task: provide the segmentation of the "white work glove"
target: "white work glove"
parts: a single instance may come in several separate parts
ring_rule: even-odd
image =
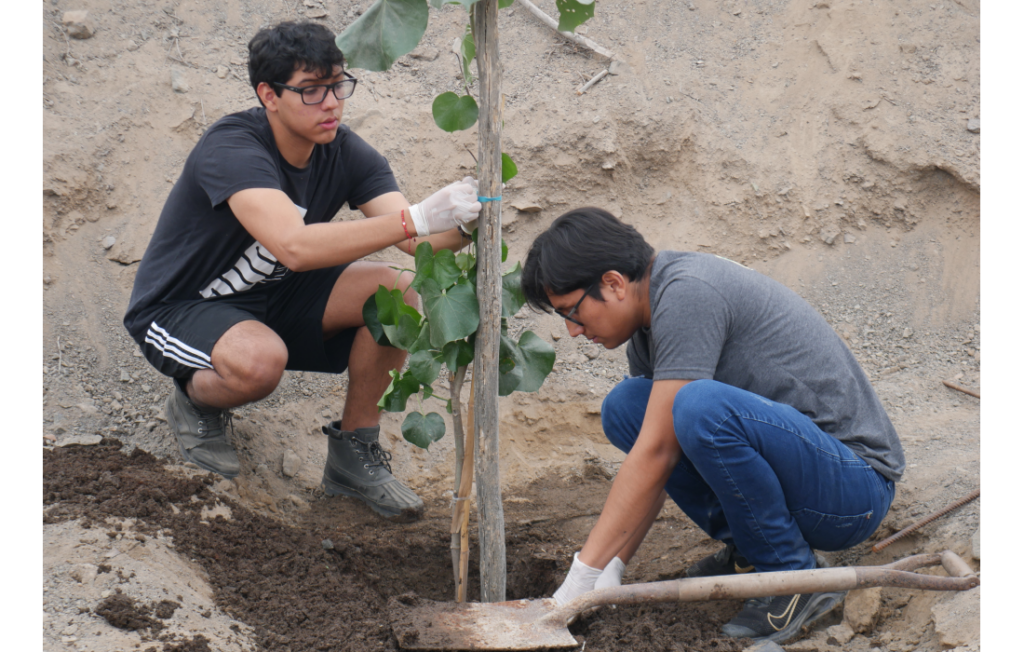
[[[619,557],[615,557],[609,562],[596,581],[594,586],[594,590],[612,587],[616,587],[621,585],[621,579],[625,569],[626,565]]]
[[[602,573],[601,569],[592,568],[580,561],[579,562],[578,553],[574,553],[573,562],[568,575],[559,589],[554,593],[553,597],[557,605],[561,606],[581,595],[594,589],[595,582]]]
[[[410,213],[417,235],[422,237],[452,229],[459,225],[475,221],[478,217],[481,207],[474,184],[464,180],[449,185],[429,197],[420,203],[410,207]]]
[[[472,221],[460,224],[460,228],[463,233],[471,237],[473,233],[477,228],[478,220],[474,218]],[[475,193],[479,194],[479,184],[477,180],[472,177],[468,176],[463,178],[462,182],[471,184]]]

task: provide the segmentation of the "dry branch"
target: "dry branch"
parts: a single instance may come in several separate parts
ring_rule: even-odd
[[[581,95],[587,91],[599,81],[609,74],[609,69],[604,69],[599,73],[592,78],[585,84],[580,87],[577,91],[577,95]]]
[[[599,55],[608,58],[610,61],[615,59],[614,54],[610,51],[589,39],[583,36],[574,33],[563,31],[559,31],[557,22],[541,10],[528,0],[519,0],[517,1],[525,7],[539,19],[553,29],[564,38],[576,44],[587,48]]]

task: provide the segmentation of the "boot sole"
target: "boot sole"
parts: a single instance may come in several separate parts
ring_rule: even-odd
[[[415,522],[422,516],[422,508],[408,508],[399,510],[382,506],[374,502],[358,491],[332,481],[325,474],[322,479],[325,494],[332,497],[341,495],[358,499],[365,503],[374,511],[390,521],[401,523]]]
[[[173,392],[167,399],[165,410],[168,423],[175,437],[179,452],[186,462],[193,464],[206,471],[214,473],[230,480],[236,478],[239,473],[225,473],[219,470],[201,462],[191,458],[178,435],[178,423],[173,414],[172,405],[174,398]]]

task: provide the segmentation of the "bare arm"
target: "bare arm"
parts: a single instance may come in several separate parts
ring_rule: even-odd
[[[672,406],[677,393],[689,380],[664,380],[654,382],[641,430],[636,443],[621,466],[597,523],[591,532],[579,556],[579,560],[592,568],[602,569],[621,551],[631,556],[642,540],[657,514],[654,509],[664,502],[664,486],[682,455],[673,427]]]
[[[397,192],[392,192],[381,195],[358,207],[368,218],[397,213],[404,209],[407,228],[410,234],[416,234],[408,210],[410,205],[402,194]],[[414,256],[416,247],[422,242],[430,242],[435,252],[441,249],[449,249],[457,251],[470,241],[463,238],[458,228],[440,233],[431,235],[427,237],[415,237],[415,243],[408,240],[403,230],[403,241],[394,246],[402,252]]]
[[[246,230],[275,256],[279,262],[292,271],[307,271],[351,262],[406,240],[399,211],[409,206],[400,193],[387,193],[359,207],[368,219],[353,221],[305,224],[296,207],[283,191],[273,189],[254,188],[237,192],[227,200],[231,210]],[[434,236],[439,240],[435,247],[457,245],[461,238],[457,229]],[[407,228],[414,231],[406,211]]]
[[[254,188],[237,192],[227,200],[231,210],[246,230],[274,255],[278,261],[293,271],[307,271],[352,262],[406,239],[398,212],[357,221],[305,224],[296,207],[284,192],[274,189]]]

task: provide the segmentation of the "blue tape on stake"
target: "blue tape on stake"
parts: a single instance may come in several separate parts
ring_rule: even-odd
[[[478,201],[484,203],[482,202],[486,202],[501,201],[502,197],[501,196],[495,197],[488,197],[478,196]]]

